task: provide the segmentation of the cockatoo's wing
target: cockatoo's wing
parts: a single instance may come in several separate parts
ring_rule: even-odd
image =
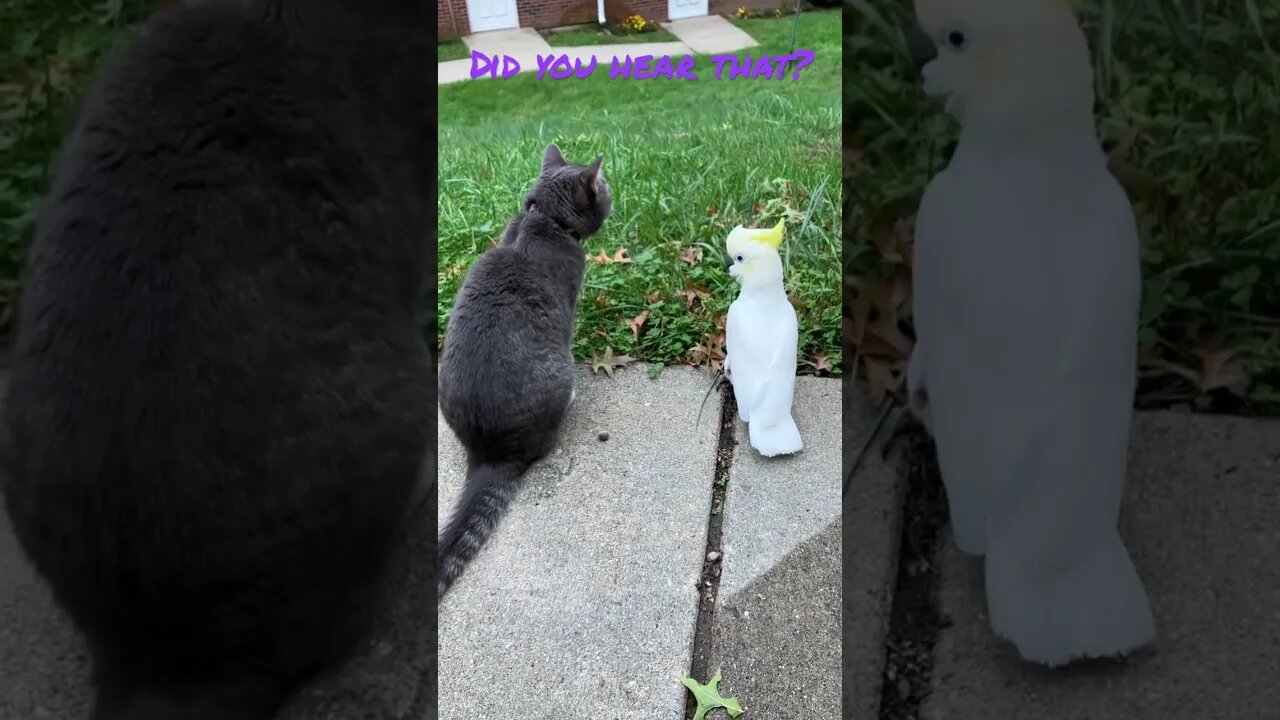
[[[1094,168],[1055,168],[1056,175],[1029,168],[1025,177],[984,174],[983,167],[952,167],[931,184],[918,214],[913,301],[933,434],[949,499],[955,541],[967,553],[986,554],[989,610],[996,632],[1014,641],[1027,659],[1055,665],[1083,655],[1112,655],[1146,643],[1154,632],[1148,601],[1116,532],[1132,412],[1137,322],[1140,294],[1138,240],[1128,202],[1100,163]]]
[[[753,326],[740,297],[731,304],[726,317],[725,336],[725,368],[732,368],[729,378],[738,407],[739,416],[744,422],[750,419],[750,398],[754,397],[761,380],[751,356],[759,329]]]
[[[796,369],[796,356],[798,340],[798,323],[793,309],[788,302],[785,308],[778,308],[773,326],[772,345],[763,373],[766,379],[752,405],[752,421],[768,428],[790,417]]]
[[[726,320],[726,358],[732,368],[731,381],[740,414],[745,421],[770,426],[789,414],[795,374],[798,327],[794,309],[785,300],[776,306],[766,305],[757,298],[738,298],[730,307]]]

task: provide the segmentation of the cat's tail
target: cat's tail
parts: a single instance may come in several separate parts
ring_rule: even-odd
[[[522,462],[504,462],[500,463],[473,463],[469,466],[462,496],[439,539],[437,573],[437,602],[443,597],[468,564],[478,553],[495,529],[517,492],[520,478],[530,465]]]

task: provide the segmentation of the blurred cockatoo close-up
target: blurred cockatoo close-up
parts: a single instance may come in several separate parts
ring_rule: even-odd
[[[1054,667],[1087,658],[1126,655],[1152,642],[1156,631],[1148,596],[1118,530],[1136,385],[1136,352],[1141,290],[1139,235],[1130,201],[1109,170],[1095,128],[1093,74],[1088,45],[1070,2],[1058,0],[915,0],[917,27],[909,41],[926,93],[941,102],[960,125],[960,139],[947,166],[929,182],[916,217],[912,301],[917,341],[906,371],[913,411],[932,437],[949,502],[952,537],[960,551],[984,557],[987,610],[994,633],[1012,642],[1026,660]]]
[[[745,228],[739,225],[729,234],[726,244],[728,271],[742,288],[727,312],[724,370],[732,386],[740,420],[747,424],[750,445],[763,456],[770,457],[798,453],[802,448],[802,440],[791,413],[797,363],[798,321],[784,287],[784,267],[778,251],[784,236],[784,220],[772,228]]]

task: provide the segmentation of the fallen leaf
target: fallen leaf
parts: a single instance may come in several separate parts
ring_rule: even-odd
[[[891,364],[875,358],[864,357],[863,364],[866,375],[872,403],[879,403],[884,397],[895,389],[896,385]]]
[[[712,203],[706,211],[706,216],[715,218],[719,213],[716,204]]]
[[[820,354],[814,357],[814,367],[818,372],[829,371],[833,369],[829,358],[825,355]]]
[[[624,248],[621,247],[617,249],[612,257],[612,262],[620,264],[632,264],[632,259],[626,255],[628,251]]]
[[[606,346],[602,355],[598,357],[593,355],[591,362],[591,367],[593,374],[597,374],[602,370],[611,377],[614,369],[613,361],[614,357],[611,347]]]
[[[1233,350],[1196,350],[1192,352],[1201,360],[1201,369],[1197,384],[1202,392],[1209,392],[1216,389],[1225,389],[1240,397],[1246,396],[1251,381],[1242,361]]]
[[[1108,169],[1127,191],[1138,197],[1149,197],[1157,193],[1161,187],[1160,181],[1156,176],[1133,165],[1129,160],[1132,149],[1140,135],[1137,130],[1133,130],[1108,152],[1107,157]]]
[[[608,264],[612,262],[612,259],[602,250],[598,255],[594,256],[588,255],[587,259],[598,264]]]
[[[717,371],[722,367],[725,356],[724,345],[726,334],[722,331],[717,333],[706,333],[703,343],[692,347],[690,358],[694,366],[708,365],[712,371]]]
[[[703,720],[712,709],[724,708],[731,717],[736,718],[742,715],[743,711],[739,702],[736,698],[725,698],[720,695],[718,685],[722,678],[721,673],[718,669],[712,679],[705,685],[701,684],[689,677],[681,677],[681,682],[693,695],[697,703],[697,707],[693,719],[698,720]]]
[[[710,297],[710,293],[705,287],[693,285],[691,281],[687,280],[685,289],[676,292],[675,295],[683,297],[687,308],[691,308],[695,301],[704,301]]]
[[[790,207],[786,207],[783,212],[784,218],[791,224],[800,225],[805,221],[806,213],[794,209]]]
[[[787,297],[789,302],[797,312],[803,312],[805,307],[802,301],[792,292],[788,292]]]
[[[635,317],[625,321],[632,331],[634,338],[638,341],[641,328],[650,315],[650,311],[646,309]]]
[[[703,251],[701,247],[697,246],[691,246],[682,251],[680,255],[680,259],[691,267],[700,262],[703,257]]]
[[[597,357],[593,356],[591,363],[591,368],[593,373],[597,373],[603,371],[611,377],[615,368],[624,367],[636,362],[636,359],[630,356],[622,355],[617,356],[613,355],[612,348],[607,346],[603,354]]]

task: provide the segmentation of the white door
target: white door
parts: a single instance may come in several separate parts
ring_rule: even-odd
[[[470,29],[472,33],[515,28],[519,26],[516,0],[466,0]]]
[[[708,0],[668,0],[668,15],[671,20],[700,16],[704,16],[708,14]]]

